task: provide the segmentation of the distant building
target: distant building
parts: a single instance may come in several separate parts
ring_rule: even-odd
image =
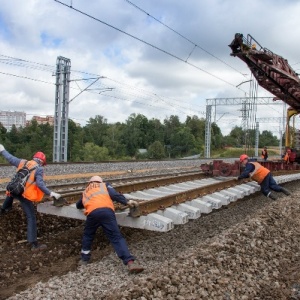
[[[38,124],[47,124],[47,123],[52,126],[54,126],[54,116],[51,116],[49,115],[44,117],[40,116],[33,116],[31,121],[34,120],[36,120]],[[78,123],[74,121],[75,125],[79,127],[81,126],[80,123]],[[30,123],[30,121],[29,121],[26,123]]]
[[[50,123],[48,124],[53,126],[54,124],[54,117],[52,116],[40,117],[42,116],[34,116],[33,115],[32,120],[36,120],[38,124],[45,124]]]
[[[0,111],[0,122],[9,132],[14,124],[17,128],[22,126],[23,128],[26,124],[26,114],[25,112],[9,111]]]
[[[138,149],[138,153],[141,154],[147,154],[148,150],[147,152],[147,149]]]

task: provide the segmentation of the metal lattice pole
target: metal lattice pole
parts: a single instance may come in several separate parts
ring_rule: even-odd
[[[255,142],[255,156],[258,157],[258,153],[259,139],[259,122],[256,122],[256,127]]]
[[[206,105],[206,114],[205,131],[205,156],[206,158],[210,158],[210,154],[211,136],[211,121],[212,105]]]
[[[54,126],[53,149],[53,162],[67,162],[68,146],[68,125],[69,103],[69,92],[70,76],[71,64],[71,60],[60,56],[57,58],[56,69],[56,82],[55,103]]]

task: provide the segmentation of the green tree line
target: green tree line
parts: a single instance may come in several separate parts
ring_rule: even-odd
[[[71,120],[69,120],[68,129],[68,161],[78,162],[83,161],[96,161],[126,159],[149,159],[176,158],[199,154],[203,156],[205,140],[205,119],[194,116],[188,116],[184,122],[180,122],[179,117],[174,114],[166,118],[162,122],[158,119],[149,119],[145,116],[141,114],[131,114],[125,122],[119,122],[112,124],[108,124],[106,119],[102,116],[97,115],[93,118],[90,118],[86,125],[82,127],[77,125]],[[34,119],[27,126],[19,128],[13,126],[11,130],[7,131],[0,122],[0,141],[10,153],[18,157],[29,158],[37,151],[43,151],[46,155],[48,161],[52,161],[53,156],[53,127],[48,124],[38,124]],[[239,127],[235,127],[228,136],[223,136],[221,130],[217,124],[213,123],[211,135],[211,149],[216,150],[221,149],[228,145],[235,147],[243,144],[243,130]],[[263,142],[263,146],[274,145],[278,142],[271,132],[264,132],[260,135],[266,137]],[[147,151],[142,152],[138,149],[146,149]]]

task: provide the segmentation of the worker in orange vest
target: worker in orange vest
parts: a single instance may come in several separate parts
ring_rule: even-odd
[[[46,249],[48,247],[44,244],[37,243],[37,230],[36,217],[35,212],[34,203],[41,201],[44,195],[45,194],[56,199],[60,198],[62,196],[60,194],[50,191],[46,186],[43,179],[43,167],[46,163],[46,155],[42,152],[38,152],[33,155],[33,159],[29,161],[15,157],[5,150],[4,146],[0,143],[0,152],[5,159],[12,165],[18,168],[17,170],[21,169],[26,164],[30,169],[34,168],[31,172],[25,186],[24,191],[21,195],[8,194],[2,206],[0,211],[1,215],[10,211],[12,207],[14,197],[20,201],[20,202],[27,219],[27,240],[31,246],[31,251],[37,251]]]
[[[128,200],[121,194],[116,191],[108,182],[104,182],[100,176],[93,176],[89,181],[88,185],[76,205],[77,209],[85,209],[85,215],[87,216],[82,241],[81,259],[78,265],[87,265],[91,256],[91,248],[96,232],[99,227],[103,228],[105,234],[108,238],[118,256],[128,268],[130,273],[137,273],[141,272],[145,269],[136,263],[135,258],[130,253],[125,240],[121,233],[117,223],[113,201],[115,201],[133,208],[139,204],[133,200]]]
[[[273,200],[277,200],[277,196],[273,193],[272,194],[271,190],[278,192],[281,192],[288,196],[291,195],[290,191],[289,191],[283,187],[278,185],[274,179],[269,169],[266,168],[257,162],[249,162],[249,158],[246,154],[242,154],[240,157],[240,161],[242,165],[242,166],[246,166],[243,172],[237,177],[238,180],[250,177],[255,181],[261,186],[261,192],[267,197],[268,197]]]
[[[266,160],[267,162],[268,156],[268,154],[267,147],[264,147],[262,151],[262,155],[261,155],[265,162]]]
[[[287,148],[285,153],[283,157],[284,161],[288,164],[290,163],[291,149],[289,148]]]

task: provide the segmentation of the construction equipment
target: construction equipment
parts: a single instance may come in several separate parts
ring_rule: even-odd
[[[238,57],[246,63],[256,79],[258,84],[274,95],[274,101],[280,100],[286,103],[290,106],[287,111],[287,116],[285,140],[286,152],[288,155],[288,162],[300,162],[300,134],[299,130],[291,130],[290,123],[290,119],[300,113],[300,80],[298,75],[289,64],[287,60],[264,47],[249,34],[248,34],[246,39],[241,33],[236,33],[233,40],[229,46],[232,50],[231,56]]]

